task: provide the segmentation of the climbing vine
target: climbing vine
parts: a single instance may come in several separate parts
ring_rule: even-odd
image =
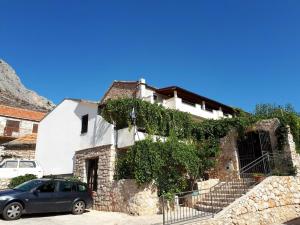
[[[148,183],[154,181],[158,187],[161,194],[165,194],[184,191],[191,188],[195,180],[203,177],[205,172],[214,167],[216,158],[220,151],[220,139],[228,134],[230,130],[235,129],[242,138],[246,130],[258,121],[263,119],[276,118],[280,120],[281,124],[277,131],[277,135],[279,143],[278,148],[282,149],[287,139],[287,125],[289,126],[293,135],[298,151],[300,144],[300,122],[299,115],[290,107],[282,107],[267,105],[258,105],[254,114],[244,113],[239,113],[238,117],[216,120],[211,120],[197,121],[193,120],[190,114],[175,110],[167,109],[157,104],[153,104],[139,99],[118,99],[108,101],[101,111],[101,115],[108,121],[115,124],[118,129],[133,126],[130,115],[134,107],[136,118],[136,125],[138,129],[150,134],[146,140],[136,142],[127,152],[119,155],[116,166],[116,179],[128,178],[132,178],[136,180],[138,184]],[[168,138],[164,141],[151,135],[156,135]]]

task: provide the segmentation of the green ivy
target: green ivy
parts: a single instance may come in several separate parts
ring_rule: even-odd
[[[169,136],[171,131],[175,133],[177,137],[184,138],[188,138],[191,132],[192,126],[192,120],[190,115],[186,113],[182,112],[176,110],[166,109],[160,105],[156,104],[152,104],[148,102],[137,99],[119,99],[115,100],[109,100],[106,104],[101,113],[102,115],[108,122],[116,124],[117,129],[128,127],[132,125],[130,114],[134,107],[137,116],[136,120],[136,124],[138,128],[143,129],[148,133],[153,134],[158,134],[162,136]]]
[[[11,179],[10,183],[9,183],[8,187],[12,189],[13,188],[14,188],[19,185],[25,182],[35,179],[37,179],[36,175],[31,174],[27,174],[25,175],[16,177]]]
[[[204,173],[214,167],[216,157],[220,152],[220,139],[228,134],[230,130],[235,129],[242,138],[246,130],[258,121],[263,119],[278,118],[281,124],[276,132],[279,144],[278,149],[282,149],[287,139],[287,126],[289,126],[293,135],[298,151],[300,144],[300,122],[299,115],[290,107],[285,107],[271,106],[267,104],[263,105],[258,105],[254,114],[244,113],[240,113],[238,117],[215,120],[209,120],[197,121],[193,120],[190,114],[175,110],[167,109],[157,104],[153,104],[139,99],[118,99],[108,101],[101,111],[101,115],[109,122],[115,124],[118,129],[132,126],[130,115],[134,107],[136,114],[136,126],[149,134],[152,134],[168,137],[166,141],[154,140],[152,135],[150,135],[148,139],[137,142],[125,153],[119,155],[116,165],[115,179],[132,178],[136,180],[138,184],[148,183],[154,181],[159,188],[160,194],[168,194],[190,190],[195,180],[203,177]]]
[[[296,145],[297,152],[300,153],[300,118],[299,113],[296,112],[293,107],[289,103],[285,106],[279,106],[272,104],[258,104],[256,107],[255,112],[255,116],[260,119],[264,119],[277,118],[280,120],[280,127],[277,129],[278,147],[281,150],[286,143],[287,139],[287,127],[289,127],[294,140]]]

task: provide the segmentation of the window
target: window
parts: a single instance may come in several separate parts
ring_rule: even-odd
[[[184,103],[191,106],[195,107],[196,104],[188,100],[184,99],[182,99],[182,103]]]
[[[38,124],[33,124],[32,134],[33,133],[37,133],[38,131]]]
[[[35,162],[31,161],[20,161],[19,168],[35,168],[36,167]]]
[[[82,117],[82,121],[81,134],[86,133],[87,133],[88,129],[88,121],[89,117],[88,114],[83,116]]]
[[[154,103],[155,102],[159,101],[158,100],[158,97],[155,93],[153,96]]]
[[[63,182],[60,182],[59,191],[62,192],[76,192],[76,184],[72,182],[65,181],[61,181]]]
[[[4,135],[7,136],[12,136],[13,132],[19,132],[20,122],[21,121],[7,120],[6,122],[6,126],[4,130]]]
[[[18,161],[6,161],[4,168],[17,168],[18,166]]]
[[[206,111],[213,112],[214,109],[211,107],[207,105],[206,104],[205,109]]]
[[[48,182],[39,187],[38,190],[42,193],[49,192],[47,193],[51,192],[54,192],[55,191],[55,187],[56,183],[57,182],[51,181],[49,182]]]

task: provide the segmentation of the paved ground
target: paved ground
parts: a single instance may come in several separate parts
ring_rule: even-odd
[[[138,217],[134,216],[130,216],[126,214],[121,213],[107,212],[103,212],[95,211],[91,210],[81,215],[76,216],[71,214],[49,214],[31,215],[27,215],[23,216],[20,220],[14,221],[4,221],[0,218],[0,224],[3,225],[25,225],[23,224],[30,225],[143,225],[162,224],[162,215],[148,216],[140,216]]]
[[[293,220],[285,223],[282,225],[300,225],[300,218]]]

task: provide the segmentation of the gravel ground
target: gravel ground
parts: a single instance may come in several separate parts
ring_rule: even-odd
[[[20,220],[14,221],[5,221],[0,218],[0,224],[3,225],[25,225],[23,224],[30,225],[145,225],[162,224],[162,215],[148,216],[130,216],[126,214],[122,213],[110,212],[104,212],[96,211],[90,210],[92,211],[88,211],[82,215],[78,215],[78,216],[70,214],[46,214],[28,215],[24,215]]]

